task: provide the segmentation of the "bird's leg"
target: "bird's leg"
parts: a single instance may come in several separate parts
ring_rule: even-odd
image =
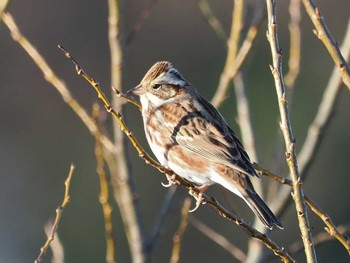
[[[168,181],[168,183],[165,183],[161,182],[162,186],[167,188],[178,184],[176,180],[176,175],[173,173],[172,175],[166,174],[166,177]]]
[[[192,197],[193,196],[196,201],[196,205],[193,209],[189,210],[189,212],[193,212],[198,209],[200,205],[206,203],[204,202],[203,193],[208,189],[208,185],[206,184],[196,187],[197,191],[198,189],[198,193],[191,188],[189,191],[189,193]]]

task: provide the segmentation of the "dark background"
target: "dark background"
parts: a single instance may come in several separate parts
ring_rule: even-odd
[[[56,90],[44,80],[42,73],[17,43],[13,42],[6,25],[0,23],[0,176],[0,262],[33,262],[46,239],[43,229],[44,224],[55,215],[55,209],[63,198],[64,183],[71,161],[76,165],[71,188],[71,202],[64,212],[58,233],[64,246],[66,262],[104,262],[105,242],[102,210],[98,201],[99,183],[95,170],[94,140],[80,120],[64,102]],[[24,35],[35,45],[60,78],[64,80],[77,100],[90,112],[92,103],[98,99],[90,86],[75,74],[73,67],[57,48],[57,44],[61,44],[68,49],[86,71],[99,81],[104,91],[108,94],[110,85],[109,50],[107,35],[107,1],[44,1],[34,0],[18,1],[14,0],[9,8]],[[211,98],[218,82],[226,54],[222,44],[203,19],[195,1],[163,0],[157,2],[140,32],[136,34],[124,57],[124,83],[122,89],[126,90],[138,84],[146,70],[158,60],[170,60],[205,97]],[[336,224],[350,223],[349,192],[349,128],[349,91],[344,87],[333,118],[304,187],[306,192],[324,209],[330,214]],[[274,167],[278,126],[278,113],[275,90],[269,67],[271,57],[265,35],[266,25],[265,20],[246,66],[245,79],[250,100],[260,162],[266,168]],[[297,143],[297,150],[301,148],[307,129],[315,114],[334,64],[321,42],[313,35],[310,20],[303,10],[301,23],[302,31],[302,55],[301,72],[296,84],[294,100],[291,109],[292,124]],[[146,231],[148,235],[167,191],[159,183],[166,180],[153,169],[146,166],[131,149],[132,160],[136,174],[135,179],[140,197]],[[184,237],[181,262],[232,262],[231,256],[190,226]],[[343,0],[318,0],[318,4],[335,39],[341,43],[349,18],[350,2]],[[185,189],[180,189],[151,262],[168,262],[171,253],[172,237],[178,226],[183,198],[187,195]],[[193,213],[245,251],[248,236],[238,227],[223,219],[206,205]],[[300,237],[294,209],[291,207],[281,220],[285,227],[284,231],[276,230],[271,236],[286,248]],[[344,262],[349,260],[348,254],[340,244],[334,241],[317,247],[319,262]],[[118,210],[113,199],[113,221],[119,262],[129,262],[130,258]],[[278,1],[279,34],[281,47],[285,50],[284,66],[288,57],[288,1]],[[123,1],[123,25],[127,36],[146,1]],[[130,105],[126,105],[126,121],[147,150],[140,114]],[[208,1],[229,33],[232,1]],[[231,97],[220,109],[232,128],[239,134],[232,90]],[[252,221],[252,214],[241,201],[237,201],[239,215]],[[310,212],[314,235],[322,230],[324,224]],[[211,193],[222,197],[216,187],[212,187]],[[111,116],[105,126],[111,126]],[[281,175],[287,176],[285,167]],[[295,258],[303,260],[301,253]],[[50,261],[49,253],[45,262]]]

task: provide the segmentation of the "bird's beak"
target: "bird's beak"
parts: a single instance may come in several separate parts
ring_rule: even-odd
[[[126,94],[128,95],[132,95],[130,96],[135,95],[140,96],[146,93],[146,91],[142,86],[140,83],[139,85],[129,90],[128,90]]]

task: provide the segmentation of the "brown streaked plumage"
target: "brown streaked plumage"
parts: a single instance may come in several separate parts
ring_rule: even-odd
[[[254,169],[248,156],[239,140],[218,111],[191,86],[173,66],[170,62],[163,61],[155,63],[146,74],[139,85],[127,93],[140,96],[145,131],[148,142],[153,152],[161,164],[171,169],[180,176],[205,189],[207,185],[218,183],[243,199],[265,225],[270,229],[275,225],[282,229],[281,223],[255,191],[249,177],[258,175]]]

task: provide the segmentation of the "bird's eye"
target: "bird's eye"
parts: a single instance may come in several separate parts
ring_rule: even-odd
[[[156,90],[158,90],[161,86],[161,84],[153,84],[152,88]]]

